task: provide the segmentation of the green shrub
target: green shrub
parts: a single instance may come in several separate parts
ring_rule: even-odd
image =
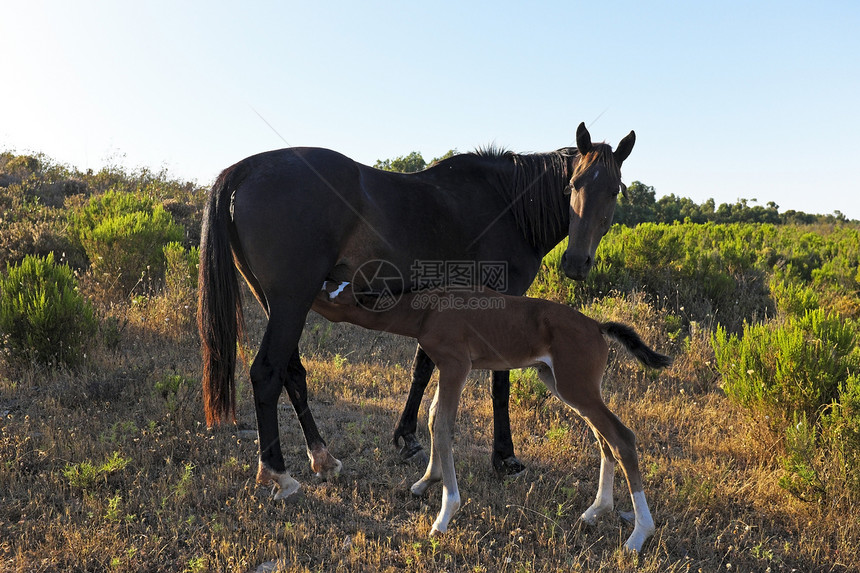
[[[786,455],[781,457],[782,464],[786,473],[779,479],[779,486],[801,499],[808,500],[819,500],[826,494],[826,488],[819,470],[822,454],[817,427],[809,422],[805,414],[794,414],[794,422],[785,429],[785,445]]]
[[[860,362],[854,348],[857,328],[837,314],[818,309],[806,312],[802,317],[790,316],[782,323],[745,324],[742,335],[727,335],[725,329],[718,327],[712,337],[718,369],[723,377],[723,387],[729,397],[755,411],[771,417],[776,425],[783,427],[791,422],[795,412],[803,413],[812,421],[818,420],[824,408],[839,398],[839,392],[851,372],[857,372]]]
[[[537,407],[544,404],[549,395],[549,391],[540,379],[536,369],[532,368],[512,370],[510,374],[510,396],[512,401],[516,404],[525,404],[531,407]]]
[[[717,366],[723,378],[723,387],[729,397],[748,408],[759,418],[767,419],[769,427],[782,442],[785,452],[781,458],[786,474],[780,481],[782,488],[803,499],[825,499],[831,486],[844,484],[854,491],[860,492],[860,358],[856,344],[858,329],[856,323],[842,318],[839,314],[819,309],[805,312],[802,316],[790,313],[781,321],[745,326],[742,336],[728,336],[723,328],[717,328],[712,337]]]
[[[97,226],[106,219],[136,212],[150,212],[156,205],[151,199],[134,194],[110,190],[103,194],[91,197],[82,207],[75,210],[71,217],[75,232],[79,238],[83,239]]]
[[[76,290],[76,279],[67,265],[55,265],[53,253],[44,258],[27,256],[20,265],[10,267],[8,275],[0,278],[0,330],[3,334],[3,343],[10,362],[21,365],[33,361],[48,364],[63,363],[72,367],[81,361],[91,336],[96,331],[96,324],[91,307]]]
[[[131,294],[145,275],[160,280],[165,267],[164,248],[168,243],[181,240],[184,235],[183,229],[175,223],[171,215],[159,204],[154,204],[151,200],[124,193],[109,192],[91,200],[73,218],[78,237],[91,263],[91,273],[113,293]]]
[[[847,378],[840,392],[839,399],[824,416],[824,427],[825,435],[834,448],[835,459],[839,469],[843,474],[848,485],[856,492],[860,492],[860,373],[856,372]]]
[[[92,488],[100,483],[106,482],[111,475],[123,471],[129,464],[132,459],[123,457],[117,450],[112,455],[103,462],[99,464],[95,464],[87,460],[76,464],[68,463],[62,471],[64,476],[72,487],[86,490]]]
[[[165,277],[165,288],[168,293],[181,293],[195,290],[197,285],[199,258],[199,248],[185,249],[180,242],[170,242],[164,246],[163,253],[166,264]]]
[[[778,311],[787,315],[802,316],[807,312],[819,308],[819,296],[813,289],[799,282],[792,282],[782,277],[774,277],[770,283],[770,292]]]

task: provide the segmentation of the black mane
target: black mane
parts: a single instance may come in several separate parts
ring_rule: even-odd
[[[471,155],[498,163],[497,177],[489,183],[505,197],[516,223],[532,246],[539,247],[559,242],[558,234],[563,232],[569,222],[569,200],[563,191],[568,187],[578,155],[574,148],[567,148],[552,152],[535,154],[517,154],[494,144],[475,150]]]

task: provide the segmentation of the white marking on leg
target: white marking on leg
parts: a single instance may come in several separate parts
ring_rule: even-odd
[[[443,490],[443,496],[441,509],[436,519],[433,524],[431,531],[431,536],[437,533],[441,534],[446,532],[449,523],[454,514],[458,511],[461,505],[460,495],[455,482],[455,487],[450,491],[446,486]]]
[[[299,491],[300,485],[298,481],[291,477],[290,473],[286,472],[282,474],[275,474],[273,477],[276,484],[276,490],[274,494],[274,499],[277,500],[286,499]]]
[[[333,479],[340,475],[343,466],[342,462],[330,454],[327,449],[317,455],[323,460],[317,460],[313,452],[307,447],[306,452],[309,459],[311,466],[315,471],[315,477],[322,479]],[[320,468],[320,471],[316,471],[316,468]]]
[[[411,493],[416,496],[422,496],[430,486],[439,481],[439,478],[434,478],[429,475],[429,468],[426,474],[420,479],[413,484],[410,489]]]
[[[602,457],[598,490],[595,501],[582,515],[580,519],[586,523],[592,525],[596,524],[598,518],[603,515],[612,510],[614,505],[613,494],[614,477],[616,464],[615,460],[606,457]]]
[[[655,525],[646,501],[646,499],[643,491],[639,491],[632,494],[632,498],[635,516],[635,524],[634,531],[625,543],[625,549],[639,553],[644,543],[655,531]]]

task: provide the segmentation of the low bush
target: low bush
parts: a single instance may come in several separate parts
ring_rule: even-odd
[[[152,200],[125,193],[109,192],[89,201],[73,218],[77,235],[90,261],[92,275],[111,293],[127,296],[133,293],[145,277],[160,281],[165,267],[164,248],[168,243],[182,240],[184,232],[162,205],[155,204]]]
[[[803,413],[811,420],[817,420],[825,407],[839,398],[839,393],[851,372],[857,372],[860,367],[860,359],[855,351],[856,329],[853,324],[842,319],[839,315],[818,309],[797,317],[789,317],[783,322],[770,322],[745,326],[742,335],[727,335],[725,329],[718,327],[713,337],[716,360],[723,377],[723,386],[728,396],[745,406],[771,417],[774,423],[782,427],[791,422],[794,412]]]
[[[727,335],[725,329],[718,327],[712,337],[717,366],[723,378],[723,388],[729,397],[747,408],[757,417],[767,421],[767,426],[783,443],[785,454],[782,459],[787,474],[780,482],[785,489],[804,499],[823,497],[828,490],[826,476],[835,477],[834,472],[825,470],[835,459],[841,463],[837,476],[855,490],[860,493],[860,430],[860,385],[857,380],[860,369],[860,352],[856,347],[859,326],[834,312],[817,309],[756,325],[745,325],[742,335]]]
[[[96,321],[91,307],[78,293],[74,276],[68,266],[55,264],[53,253],[44,258],[28,256],[18,265],[10,267],[8,275],[0,278],[0,330],[3,334],[3,346],[9,361],[17,365],[32,363],[76,365],[82,361],[91,336],[96,331]]]

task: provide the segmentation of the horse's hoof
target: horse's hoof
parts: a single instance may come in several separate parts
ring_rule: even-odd
[[[275,478],[276,487],[273,498],[276,500],[283,500],[292,498],[297,495],[300,490],[300,486],[299,482],[287,474],[283,474]]]
[[[322,446],[314,449],[315,450],[308,449],[307,452],[310,462],[311,469],[317,478],[324,479],[333,479],[339,475],[343,467],[342,462],[330,454],[326,447]]]
[[[408,463],[416,463],[425,464],[429,461],[429,457],[424,450],[421,444],[412,436],[404,437],[404,444],[399,451],[399,455],[401,462]]]
[[[325,468],[321,471],[315,472],[315,477],[323,481],[335,480],[341,473],[343,466],[342,462],[333,457],[329,456],[334,463]]]
[[[502,478],[515,478],[524,474],[527,468],[514,455],[503,459],[495,454],[494,453],[492,462],[494,469],[498,476]]]

